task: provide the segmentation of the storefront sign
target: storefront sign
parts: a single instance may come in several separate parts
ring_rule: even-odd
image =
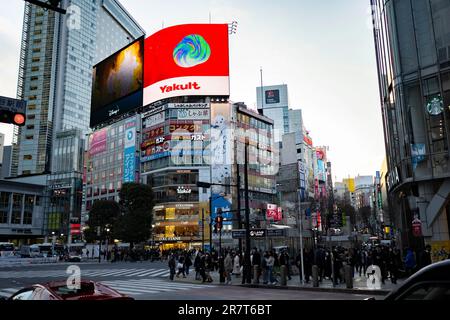
[[[209,109],[178,109],[178,120],[206,120],[210,119],[210,116]]]
[[[267,236],[270,237],[286,237],[286,233],[285,230],[287,229],[267,229]]]
[[[250,231],[250,237],[253,238],[262,238],[266,237],[266,229],[253,229],[251,230]]]
[[[177,193],[180,194],[190,194],[192,193],[192,189],[180,186],[180,187],[177,188]]]
[[[172,104],[168,104],[168,108],[170,109],[174,108],[181,109],[194,108],[201,109],[210,108],[210,105],[207,103],[170,103]]]
[[[164,122],[165,120],[165,111],[158,113],[143,119],[143,127],[146,128],[152,127]]]

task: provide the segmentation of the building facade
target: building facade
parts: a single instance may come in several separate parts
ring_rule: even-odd
[[[287,85],[277,85],[273,86],[256,87],[257,99],[257,107],[260,113],[274,121],[275,139],[276,142],[282,142],[282,135],[290,132],[289,124],[289,108],[288,89]]]
[[[60,3],[68,12],[64,15],[27,3],[25,5],[17,97],[27,101],[27,113],[26,125],[17,130],[13,145],[11,176],[29,176],[39,174],[47,174],[47,185],[51,198],[46,203],[46,216],[44,220],[46,233],[57,230],[70,236],[69,223],[74,220],[80,222],[81,210],[83,163],[83,152],[86,136],[89,131],[89,122],[92,88],[92,71],[95,64],[136,39],[144,35],[144,31],[117,0],[86,1],[82,0],[64,0]]]
[[[22,243],[30,243],[42,238],[43,232],[44,218],[45,186],[36,184],[15,182],[6,180],[0,180],[0,242],[15,242],[16,246]]]
[[[450,194],[450,158],[449,154],[450,110],[450,45],[448,17],[450,13],[450,2],[445,0],[426,0],[422,1],[402,0],[390,1],[372,0],[374,34],[384,129],[387,156],[388,172],[386,179],[391,210],[396,213],[394,223],[400,228],[400,245],[420,248],[426,243],[436,247],[449,246],[450,210],[448,201]],[[422,224],[421,234],[413,231],[412,222],[418,218]]]

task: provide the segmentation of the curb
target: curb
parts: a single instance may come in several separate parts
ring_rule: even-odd
[[[392,292],[388,290],[377,290],[359,289],[355,288],[351,289],[345,288],[321,288],[293,286],[273,286],[269,285],[247,284],[242,284],[238,286],[252,288],[277,289],[280,290],[291,290],[314,291],[318,291],[327,292],[340,293],[359,294],[376,295],[380,295],[384,296]]]

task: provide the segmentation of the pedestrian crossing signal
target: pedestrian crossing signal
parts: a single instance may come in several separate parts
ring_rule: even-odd
[[[17,112],[14,112],[6,110],[0,110],[0,122],[4,123],[13,124],[19,126],[24,126],[25,124],[25,114]]]

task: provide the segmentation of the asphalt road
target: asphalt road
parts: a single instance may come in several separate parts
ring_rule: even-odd
[[[82,280],[92,280],[101,282],[113,288],[138,300],[265,300],[362,300],[369,296],[356,294],[319,292],[292,290],[253,288],[246,288],[238,286],[228,286],[217,283],[208,284],[186,281],[186,279],[177,279],[170,281],[168,277],[168,270],[166,262],[105,263],[90,262],[86,263],[62,263],[47,265],[41,265],[6,267],[0,267],[0,296],[7,296],[24,287],[34,284],[60,280],[65,281],[69,275],[65,273],[69,266],[79,266]]]

